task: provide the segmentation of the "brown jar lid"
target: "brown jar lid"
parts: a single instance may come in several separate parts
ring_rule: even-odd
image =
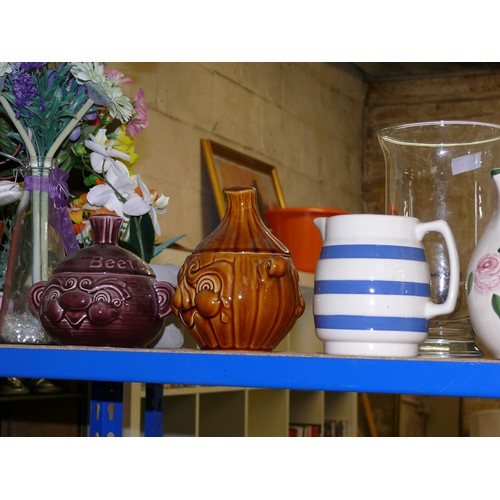
[[[193,253],[210,252],[234,252],[267,253],[291,255],[289,251],[272,233],[262,220],[257,207],[256,196],[256,188],[247,186],[233,186],[225,189],[227,204],[226,212],[220,223],[211,234],[196,247]]]

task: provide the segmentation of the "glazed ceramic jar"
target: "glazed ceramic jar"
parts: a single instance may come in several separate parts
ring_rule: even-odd
[[[214,349],[271,351],[282,341],[304,310],[304,300],[299,289],[299,277],[288,250],[270,231],[264,224],[257,209],[255,187],[226,187],[227,210],[219,225],[187,258],[179,273],[178,286],[173,299],[172,310],[182,321],[201,349]]]
[[[500,216],[499,207],[497,206],[478,241],[470,260],[467,271],[467,303],[470,319],[475,332],[485,347],[490,350],[495,358],[500,359]],[[500,169],[492,169],[491,174],[494,188],[490,194],[495,196],[497,203],[500,195]]]
[[[157,341],[163,330],[166,318],[171,311],[171,301],[176,287],[170,283],[157,281],[150,266],[134,254],[117,245],[122,218],[111,215],[95,215],[90,218],[93,234],[93,244],[66,258],[56,267],[52,276],[46,281],[38,282],[31,287],[29,298],[31,308],[38,313],[44,329],[58,344],[73,345],[123,347],[131,348],[147,347]]]

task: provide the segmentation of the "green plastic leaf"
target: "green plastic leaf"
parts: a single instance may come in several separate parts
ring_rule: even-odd
[[[129,242],[136,250],[136,254],[146,262],[150,262],[153,257],[154,244],[155,238],[155,231],[150,216],[146,214],[142,216],[136,216],[130,217],[129,226],[130,233]]]
[[[492,299],[492,307],[496,314],[500,317],[500,296],[493,294]]]
[[[138,255],[138,250],[127,241],[125,240],[120,240],[119,242],[119,246],[137,255]]]
[[[171,238],[163,243],[155,247],[154,248],[153,253],[153,257],[155,257],[160,254],[163,250],[170,246],[177,241],[182,238],[186,236],[186,234],[182,234],[182,235]]]

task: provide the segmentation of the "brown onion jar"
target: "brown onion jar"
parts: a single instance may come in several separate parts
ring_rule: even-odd
[[[252,187],[237,186],[225,189],[227,204],[226,213],[218,226],[187,258],[178,275],[178,286],[173,298],[172,311],[179,317],[201,349],[272,351],[285,337],[304,310],[305,305],[299,286],[299,277],[288,250],[280,241],[275,238],[263,222],[257,209],[256,189]]]

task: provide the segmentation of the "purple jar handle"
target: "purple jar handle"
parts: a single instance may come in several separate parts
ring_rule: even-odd
[[[155,282],[153,285],[155,289],[157,297],[158,311],[158,318],[164,318],[170,314],[171,310],[172,300],[176,287],[168,282],[161,281],[159,282]]]
[[[42,297],[45,290],[46,281],[39,281],[31,286],[29,291],[28,298],[30,308],[34,313],[38,315]]]

